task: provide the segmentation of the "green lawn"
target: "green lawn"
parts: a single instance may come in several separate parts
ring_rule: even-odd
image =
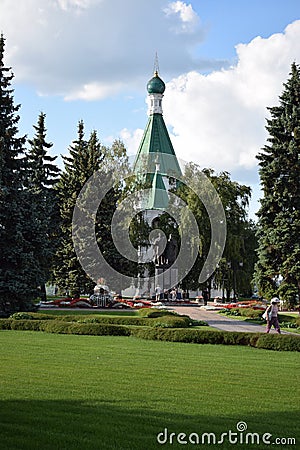
[[[270,448],[270,445],[230,444],[226,441],[221,445],[159,445],[155,437],[167,427],[169,433],[214,433],[218,436],[230,430],[236,433],[236,424],[242,420],[248,424],[248,432],[259,433],[271,433],[273,437],[296,438],[299,446],[299,354],[288,352],[275,352],[245,347],[201,345],[139,340],[131,337],[58,335],[39,332],[1,331],[0,402],[1,450],[108,450],[112,449],[129,450],[145,450],[161,448],[184,448],[257,449]],[[295,444],[276,448],[297,449]]]

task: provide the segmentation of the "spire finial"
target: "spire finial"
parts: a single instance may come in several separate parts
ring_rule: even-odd
[[[155,76],[158,76],[159,70],[158,56],[157,51],[155,54],[154,67],[153,71]]]

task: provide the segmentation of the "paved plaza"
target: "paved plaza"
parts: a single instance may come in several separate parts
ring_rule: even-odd
[[[182,306],[170,307],[171,310],[175,310],[178,314],[188,315],[193,319],[205,321],[210,326],[223,331],[254,332],[252,333],[262,332],[266,332],[266,325],[260,325],[254,324],[241,320],[234,319],[221,315],[216,311],[210,310],[206,310],[196,306],[194,307]],[[277,333],[272,327],[270,333]],[[295,333],[284,332],[283,330],[282,334],[293,334]]]

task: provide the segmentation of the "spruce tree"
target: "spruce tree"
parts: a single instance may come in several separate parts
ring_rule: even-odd
[[[256,266],[256,281],[262,294],[268,297],[278,293],[292,307],[299,298],[300,290],[300,156],[300,69],[294,62],[291,67],[290,79],[284,85],[283,93],[279,98],[279,105],[269,108],[271,118],[267,119],[268,143],[257,156],[260,168],[259,172],[263,191],[263,196],[258,214],[259,219],[258,228],[259,247],[258,252],[258,262]]]
[[[53,144],[46,141],[46,137],[47,131],[45,125],[45,120],[46,116],[42,111],[39,115],[37,125],[32,126],[36,132],[33,138],[28,140],[30,147],[27,153],[27,176],[28,186],[37,192],[42,192],[48,188],[52,188],[58,180],[58,176],[60,171],[58,167],[54,164],[53,164],[57,157],[58,156],[50,156],[47,152],[52,148]]]
[[[59,203],[61,222],[61,231],[60,242],[55,256],[54,265],[53,276],[55,283],[59,286],[61,291],[64,291],[73,297],[78,297],[82,293],[88,293],[92,291],[95,283],[91,280],[82,268],[75,252],[72,237],[72,225],[73,213],[77,198],[81,190],[89,178],[100,168],[103,158],[102,147],[98,140],[96,131],[92,132],[89,141],[85,140],[84,135],[84,124],[81,120],[78,125],[78,136],[69,149],[69,156],[64,156],[64,170],[56,187]]]
[[[72,297],[77,297],[82,293],[92,293],[95,283],[95,275],[93,281],[85,271],[93,273],[96,263],[98,279],[104,277],[111,289],[119,290],[120,286],[114,275],[110,276],[105,268],[99,262],[94,260],[94,254],[92,248],[93,237],[89,236],[89,232],[85,233],[84,224],[73,224],[73,212],[79,194],[91,176],[98,172],[98,175],[88,189],[86,202],[81,203],[82,213],[89,215],[89,196],[96,198],[110,186],[112,186],[100,202],[95,219],[94,230],[97,244],[108,265],[116,270],[131,276],[134,272],[135,266],[118,252],[114,244],[111,229],[113,216],[116,210],[118,203],[121,199],[124,187],[119,180],[129,168],[126,150],[122,142],[118,140],[114,142],[111,148],[103,146],[99,141],[96,131],[92,132],[88,141],[84,137],[84,123],[80,121],[78,127],[78,136],[69,149],[70,156],[64,157],[65,168],[57,185],[61,219],[61,240],[56,254],[53,274],[55,283],[59,286],[61,291],[67,292]],[[75,250],[72,233],[76,234],[80,226],[80,235],[85,237],[85,242],[81,244],[77,250],[83,252],[86,262],[90,256],[88,267],[82,268]]]
[[[46,142],[45,114],[40,112],[37,125],[34,125],[35,135],[31,140],[28,140],[30,147],[27,152],[26,163],[26,178],[25,182],[27,197],[30,204],[30,208],[35,216],[35,230],[33,237],[35,248],[35,259],[40,268],[41,274],[40,286],[42,299],[46,298],[45,284],[49,278],[50,271],[54,254],[58,243],[58,238],[59,220],[57,196],[54,187],[58,179],[59,169],[54,163],[57,157],[51,157],[48,152],[54,144]]]
[[[32,300],[36,295],[38,268],[35,262],[31,244],[32,233],[30,229],[31,215],[23,190],[24,170],[24,146],[26,137],[18,137],[18,125],[19,117],[17,113],[21,105],[14,105],[13,91],[11,84],[13,77],[12,70],[4,65],[4,53],[5,41],[2,34],[0,40],[0,314],[5,315],[18,310],[27,310],[32,308]]]

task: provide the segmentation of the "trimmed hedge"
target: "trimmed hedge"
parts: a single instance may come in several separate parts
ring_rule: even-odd
[[[86,316],[83,318],[73,316],[71,320],[80,323],[89,323],[87,324],[94,323],[109,324],[124,325],[128,325],[145,326],[149,325],[150,320],[145,318],[139,317],[123,316],[111,316],[113,317],[107,316],[99,315],[97,316]],[[70,315],[68,320],[70,322]]]
[[[10,330],[11,328],[11,319],[6,318],[8,319],[1,318],[0,321],[0,330]]]
[[[300,336],[294,335],[283,335],[259,333],[252,333],[232,332],[203,330],[188,328],[148,327],[139,327],[97,323],[72,323],[59,320],[51,320],[47,321],[43,320],[9,319],[0,319],[0,330],[20,330],[43,331],[50,333],[87,335],[133,336],[144,339],[187,343],[204,344],[242,345],[271,350],[282,351],[300,351]],[[171,319],[183,319],[180,317],[175,317]],[[160,321],[167,318],[161,317]],[[167,316],[168,320],[171,318]]]
[[[107,325],[99,324],[72,324],[70,327],[70,332],[73,334],[84,334],[99,335],[122,336],[130,336],[130,329],[121,325],[117,325],[105,324]]]
[[[51,320],[47,321],[39,320],[26,320],[0,319],[0,329],[4,330],[41,331],[50,333],[67,334],[97,335],[126,336],[130,336],[130,329],[124,326],[107,324],[100,324],[68,323],[58,320]]]
[[[211,330],[175,329],[172,330],[168,329],[159,328],[157,329],[135,329],[131,330],[131,335],[140,338],[144,339],[157,340],[188,343],[207,344],[243,345],[250,345],[254,344],[258,338],[258,335],[251,333],[229,332],[215,331]]]
[[[185,328],[189,327],[193,325],[193,321],[188,317],[186,316],[178,316],[167,315],[153,319],[147,319],[149,325],[154,327],[173,328]]]
[[[43,321],[34,320],[22,319],[18,319],[16,320],[12,319],[11,322],[11,329],[14,330],[26,330],[37,331],[41,331],[41,324],[43,324]]]
[[[170,311],[162,309],[154,308],[142,308],[138,310],[138,314],[142,317],[147,318],[156,318],[169,315],[170,316],[179,316],[179,314],[174,311]]]
[[[26,313],[17,313],[9,317],[17,320],[24,319],[30,319],[35,321],[39,320],[48,321],[56,321],[72,323],[93,324],[93,323],[98,324],[126,325],[146,326],[150,325],[152,321],[147,318],[140,317],[122,316],[107,316],[99,314],[91,315],[49,315],[41,313],[31,313],[30,315]],[[25,314],[29,317],[23,317],[19,316],[21,314]],[[166,312],[163,313],[166,315]]]
[[[35,312],[29,312],[31,313],[23,312],[13,313],[9,318],[11,319],[18,320],[26,319],[31,320],[56,320],[58,316],[47,314]]]
[[[263,334],[259,336],[259,337],[256,343],[256,347],[270,350],[283,351],[295,351],[300,352],[300,336],[290,335],[277,335]]]
[[[77,318],[76,322],[81,323],[94,323],[109,324],[128,325],[143,326],[160,327],[175,328],[184,327],[188,327],[193,325],[193,321],[187,317],[183,316],[164,315],[157,318],[129,317],[131,316],[118,317],[120,316],[111,317],[107,316],[89,317],[82,319]]]
[[[45,321],[41,323],[40,330],[43,331],[50,333],[65,334],[69,334],[69,328],[71,324],[70,323],[66,323],[62,321],[58,320],[48,320],[50,321]]]
[[[56,322],[51,321],[46,327],[45,331],[52,333],[58,333],[84,335],[98,335],[121,336],[130,336],[130,330],[127,328],[122,326],[107,324],[87,324],[77,323],[67,324]],[[61,327],[62,324],[65,327]]]
[[[22,319],[32,320],[34,318],[33,315],[33,314],[26,312],[16,312],[10,316],[11,319],[18,320],[24,320]]]
[[[292,335],[280,335],[257,333],[251,333],[235,332],[183,329],[172,329],[174,330],[160,328],[154,329],[137,329],[131,329],[131,335],[138,338],[154,340],[189,343],[204,344],[242,345],[271,350],[284,351],[300,351],[300,336]]]
[[[29,315],[25,312],[24,314],[29,317],[22,317],[25,319],[30,319],[34,321],[45,320],[84,324],[102,324],[123,325],[146,326],[174,328],[181,328],[193,326],[201,324],[202,326],[207,324],[204,322],[195,321],[186,316],[175,314],[164,311],[158,310],[159,314],[157,318],[156,316],[157,312],[149,309],[149,317],[114,316],[94,315],[63,315],[59,316],[34,313]],[[21,320],[21,317],[13,315],[9,318],[14,319]]]

